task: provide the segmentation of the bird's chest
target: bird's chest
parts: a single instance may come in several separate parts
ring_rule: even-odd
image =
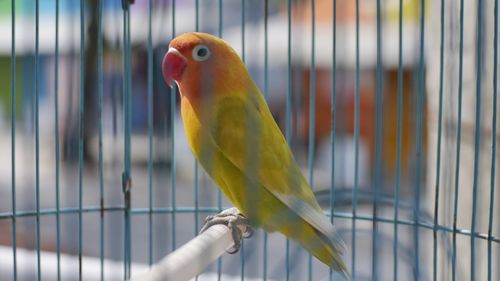
[[[183,121],[188,142],[197,159],[201,150],[202,140],[208,138],[208,134],[203,129],[199,119],[190,103],[188,99],[182,96],[181,101],[181,114]]]
[[[205,120],[201,121],[199,116],[187,98],[182,98],[181,103],[181,111],[187,139],[190,147],[194,155],[197,159],[211,176],[214,177],[213,171],[215,166],[219,164],[220,153],[214,144],[210,134],[210,126],[208,126],[209,120]]]
[[[244,198],[246,198],[245,194],[249,191],[247,188],[249,183],[247,177],[230,161],[223,154],[214,143],[209,133],[211,126],[207,126],[208,120],[201,121],[191,105],[187,99],[183,98],[181,102],[181,111],[187,138],[193,153],[201,165],[228,198],[240,211],[244,212],[247,208]]]

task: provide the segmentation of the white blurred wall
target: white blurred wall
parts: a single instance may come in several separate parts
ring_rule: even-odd
[[[455,194],[455,179],[458,115],[460,18],[460,1],[445,1],[445,25],[442,133],[441,154],[441,170],[439,176],[440,192],[439,196],[438,223],[453,228],[453,213]],[[477,40],[477,0],[464,1],[464,22],[462,99],[462,132],[459,169],[457,228],[465,230],[471,230],[473,202],[473,189],[476,122]],[[479,151],[476,214],[476,231],[487,235],[488,225],[492,152],[493,50],[493,21],[494,1],[483,1],[484,8],[483,12],[482,53],[481,104],[480,115],[481,119]],[[427,58],[427,98],[429,107],[428,162],[427,168],[428,174],[427,180],[428,190],[426,197],[428,211],[433,214],[435,202],[439,100],[440,78],[441,1],[430,1],[430,7]],[[456,280],[471,280],[471,240],[469,235],[457,234],[457,251]],[[452,280],[451,256],[452,244],[452,233],[439,234],[438,239],[438,280]],[[483,239],[476,239],[475,265],[476,269],[475,280],[487,280],[487,241]],[[495,184],[496,188],[494,227],[493,235],[499,237],[500,199],[498,190],[500,178],[498,145],[500,145],[500,136],[496,131],[497,155],[493,156],[497,164]],[[500,280],[499,262],[499,244],[493,242],[493,273],[492,280]],[[426,248],[428,256],[427,263],[429,270],[433,268],[433,241],[429,240]]]

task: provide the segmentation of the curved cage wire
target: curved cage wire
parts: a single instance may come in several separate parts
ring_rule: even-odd
[[[319,202],[348,245],[344,258],[354,280],[499,280],[500,224],[496,223],[499,210],[499,134],[497,130],[498,30],[498,0],[448,1],[338,1],[334,0],[274,1],[217,0],[203,1],[105,0],[72,1],[68,0],[0,1],[0,100],[0,280],[124,280],[143,271],[197,235],[205,217],[232,206],[190,154],[180,116],[178,88],[169,89],[162,77],[161,64],[170,40],[186,31],[201,31],[217,35],[230,43],[240,55],[263,94]],[[197,280],[340,280],[340,276],[310,256],[300,246],[276,233],[269,234],[260,230],[234,255],[224,255],[204,272]]]

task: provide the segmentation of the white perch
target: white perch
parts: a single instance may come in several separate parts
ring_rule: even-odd
[[[230,247],[233,243],[231,232],[227,226],[218,224],[211,227],[172,253],[165,257],[152,267],[150,271],[133,277],[130,281],[153,281],[168,280],[185,281],[190,280],[197,275],[201,274],[209,264],[213,263],[218,258],[225,253],[225,250]]]

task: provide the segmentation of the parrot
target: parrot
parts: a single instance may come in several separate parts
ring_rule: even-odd
[[[174,80],[179,88],[181,115],[188,143],[196,159],[229,200],[248,222],[250,227],[261,228],[268,232],[279,232],[303,247],[312,255],[331,268],[350,280],[348,271],[342,259],[345,248],[344,242],[320,207],[308,183],[304,177],[283,134],[275,121],[263,95],[249,73],[244,63],[235,50],[223,39],[206,33],[189,32],[180,35],[170,41],[169,48],[163,59],[162,70],[164,80],[172,88]]]

